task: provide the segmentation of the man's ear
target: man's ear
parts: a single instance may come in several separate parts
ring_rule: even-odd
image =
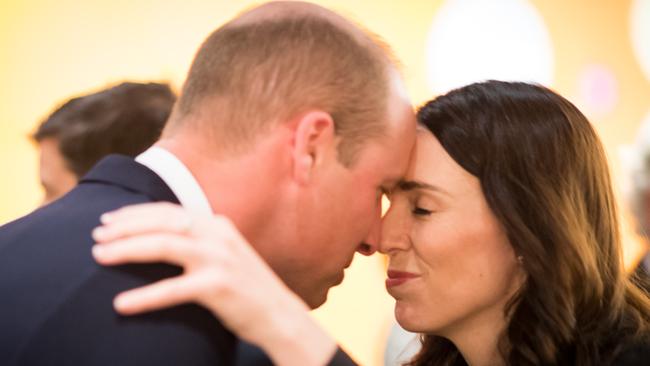
[[[320,164],[328,150],[332,147],[335,142],[335,129],[334,122],[330,114],[323,111],[316,110],[307,112],[298,118],[295,131],[293,151],[293,173],[295,178],[302,183],[307,183],[311,178],[314,168]]]

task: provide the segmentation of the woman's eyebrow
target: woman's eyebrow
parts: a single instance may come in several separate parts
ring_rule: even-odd
[[[406,180],[402,180],[397,184],[397,188],[402,191],[411,191],[416,189],[420,189],[429,190],[447,195],[449,193],[439,187],[426,183],[418,181]]]

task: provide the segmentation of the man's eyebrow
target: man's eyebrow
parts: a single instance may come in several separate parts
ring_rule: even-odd
[[[397,189],[404,191],[410,191],[418,189],[428,190],[444,194],[448,194],[447,192],[436,186],[427,183],[416,181],[404,180],[400,180],[397,184]]]

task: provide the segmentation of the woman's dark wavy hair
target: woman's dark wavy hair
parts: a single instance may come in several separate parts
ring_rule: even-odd
[[[499,351],[508,365],[607,365],[624,344],[649,341],[650,299],[625,277],[622,266],[619,224],[605,153],[596,133],[587,119],[572,103],[543,86],[514,82],[487,81],[460,88],[429,102],[419,110],[418,120],[435,135],[450,156],[463,168],[478,178],[489,206],[504,228],[517,255],[522,256],[527,280],[504,310],[509,323],[499,342]],[[409,365],[466,365],[460,353],[450,341],[434,335],[423,335],[423,349]]]

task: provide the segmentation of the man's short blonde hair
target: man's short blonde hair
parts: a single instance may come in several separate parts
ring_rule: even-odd
[[[385,47],[365,33],[355,34],[326,19],[317,16],[303,15],[223,26],[212,33],[201,46],[194,60],[168,128],[172,130],[182,124],[192,123],[210,136],[222,150],[235,153],[245,151],[276,123],[287,121],[309,110],[316,109],[328,112],[333,118],[337,135],[342,138],[338,148],[339,160],[347,166],[353,164],[360,149],[367,140],[383,135],[386,127],[390,58]]]

